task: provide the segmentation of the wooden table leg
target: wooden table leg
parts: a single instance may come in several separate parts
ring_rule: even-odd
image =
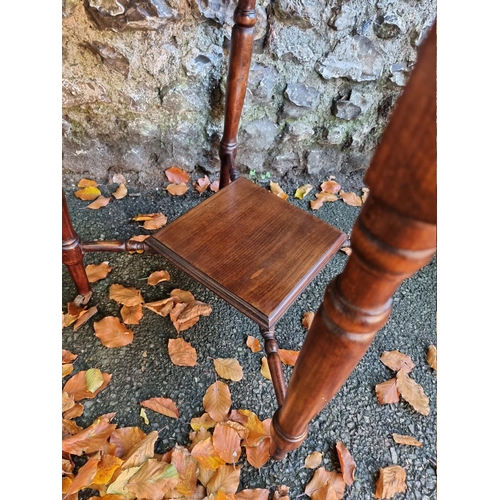
[[[351,240],[352,252],[342,273],[330,282],[302,347],[288,387],[284,403],[274,414],[271,430],[272,441],[271,452],[275,459],[282,459],[290,451],[298,447],[306,437],[309,422],[317,415],[339,390],[369,347],[377,332],[388,320],[392,305],[392,296],[403,280],[411,276],[431,259],[435,252],[436,238],[436,24],[422,45],[418,60],[403,94],[398,102],[365,178],[370,194],[353,228]]]

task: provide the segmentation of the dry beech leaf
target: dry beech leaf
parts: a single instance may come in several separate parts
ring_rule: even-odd
[[[243,426],[247,430],[247,434],[243,438],[242,445],[246,447],[251,447],[256,446],[265,438],[269,436],[269,429],[265,428],[267,423],[261,422],[257,415],[253,412],[249,410],[241,410],[232,410],[229,416],[229,420],[237,423]]]
[[[158,229],[164,226],[167,222],[167,218],[164,214],[160,213],[152,213],[150,214],[140,214],[131,219],[134,221],[143,221],[144,223],[143,228],[149,230],[153,230]]]
[[[123,458],[135,445],[141,441],[146,437],[146,433],[137,427],[124,427],[116,429],[111,435],[110,438],[110,443],[116,446],[116,456]]]
[[[215,369],[218,375],[222,378],[234,381],[240,381],[243,377],[243,371],[241,366],[237,360],[233,358],[227,358],[225,359],[219,358],[214,360]]]
[[[295,350],[278,349],[278,353],[281,361],[284,364],[291,366],[295,366],[299,353],[299,351]]]
[[[268,500],[270,492],[268,489],[257,488],[255,489],[245,489],[235,494],[236,500]]]
[[[272,380],[271,374],[269,368],[267,357],[263,357],[261,361],[261,367],[260,371],[263,376],[267,379],[270,380]]]
[[[96,181],[84,178],[78,182],[77,187],[81,188],[90,187],[98,187],[98,183]]]
[[[195,185],[195,189],[201,194],[206,191],[206,190],[210,185],[210,181],[207,175],[203,177],[198,179]]]
[[[213,446],[213,441],[211,436],[201,441],[196,444],[191,451],[191,455],[195,460],[201,464],[206,468],[210,470],[215,470],[221,466],[225,465],[225,461],[220,457],[218,455]]]
[[[73,326],[73,330],[76,331],[82,326],[92,317],[97,313],[97,308],[96,306],[92,306],[92,307],[80,314]]]
[[[110,266],[108,261],[105,261],[98,264],[90,264],[85,267],[85,271],[88,279],[90,283],[94,283],[107,277],[107,275],[111,272],[112,268]]]
[[[85,371],[81,371],[76,374],[67,381],[62,390],[68,394],[68,396],[72,396],[76,402],[82,399],[92,399],[99,393],[106,388],[109,383],[111,379],[112,375],[108,373],[101,373],[104,381],[102,385],[96,390],[92,392],[88,390],[87,385],[85,374]]]
[[[150,423],[146,413],[145,408],[141,408],[140,411],[140,417],[142,418],[146,425],[150,425],[148,424]]]
[[[370,192],[369,188],[365,187],[362,188],[363,195],[361,197],[363,205],[365,202],[366,204],[367,198],[368,200],[369,192]]]
[[[405,492],[407,488],[406,481],[406,473],[405,469],[397,465],[394,465],[379,469],[379,476],[376,483],[376,487],[375,498],[380,499],[386,499],[393,498],[396,494]]]
[[[338,201],[339,198],[335,195],[327,192],[321,191],[315,195],[317,199],[322,201],[323,202],[333,202]]]
[[[383,364],[392,370],[398,372],[396,371],[402,370],[407,373],[410,373],[415,366],[410,356],[404,354],[396,350],[383,352],[380,358]]]
[[[132,476],[127,483],[127,491],[131,492],[138,498],[152,500],[162,500],[165,495],[165,491],[174,488],[179,481],[177,471],[173,465],[154,459],[148,459],[140,468],[137,473]]]
[[[184,194],[188,191],[189,187],[186,183],[182,182],[184,183],[174,184],[169,184],[166,188],[167,191],[171,194],[175,196],[180,196]]]
[[[178,303],[170,313],[170,318],[178,333],[186,330],[195,324],[199,321],[200,316],[209,316],[212,311],[211,305],[195,300],[194,300],[188,303]]]
[[[345,491],[345,483],[340,473],[333,471],[328,471],[323,467],[319,467],[315,472],[310,482],[305,486],[305,493],[312,498],[315,499],[314,495],[316,491],[330,484],[340,500],[343,496]]]
[[[299,199],[303,199],[313,188],[314,187],[310,184],[306,184],[304,185],[299,187],[295,192],[294,197]]]
[[[107,494],[111,494],[117,497],[121,500],[124,498],[132,499],[131,495],[136,496],[129,492],[126,497],[128,490],[125,491],[127,484],[134,474],[138,473],[140,466],[125,468],[124,470],[122,466],[119,471],[121,471],[113,482],[108,486],[106,490]]]
[[[198,431],[202,428],[207,429],[213,428],[216,424],[216,422],[212,419],[208,413],[204,413],[201,417],[196,417],[191,419],[190,425],[194,431]]]
[[[64,378],[73,372],[73,364],[63,364],[62,367],[62,378]]]
[[[89,186],[76,191],[74,194],[78,198],[85,201],[92,201],[96,199],[101,195],[101,192],[97,187]]]
[[[62,392],[62,411],[63,413],[69,410],[74,407],[75,404],[74,397],[69,395],[65,392]]]
[[[130,238],[130,241],[134,241],[143,242],[148,238],[149,238],[149,235],[137,235]]]
[[[340,463],[341,470],[343,479],[347,486],[351,486],[354,481],[354,473],[356,466],[352,456],[346,447],[341,441],[336,443],[336,447]]]
[[[380,404],[390,404],[399,402],[400,398],[400,393],[397,386],[397,381],[396,377],[379,384],[375,387],[377,398]]]
[[[154,272],[150,274],[147,280],[148,284],[153,286],[159,283],[164,281],[168,281],[171,279],[170,275],[167,271],[163,270],[159,270]]]
[[[80,403],[76,403],[72,408],[64,412],[63,418],[68,419],[73,419],[78,417],[82,415],[84,411],[84,406]]]
[[[285,485],[278,485],[277,490],[274,492],[272,500],[277,500],[281,499],[286,500],[290,500],[288,495],[289,493],[289,487]]]
[[[89,458],[87,462],[80,468],[77,474],[68,490],[67,490],[65,498],[68,498],[70,495],[88,487],[92,482],[97,472],[98,463],[101,457],[95,456]]]
[[[241,455],[241,444],[240,446],[241,438],[237,431],[229,425],[218,423],[215,426],[213,434],[213,446],[219,456],[228,464],[233,464],[237,462]]]
[[[176,404],[172,399],[168,398],[159,397],[155,397],[141,402],[140,405],[151,410],[161,414],[175,419],[179,418],[179,411]]]
[[[217,492],[219,490],[223,490],[225,493],[232,494],[236,493],[240,480],[241,466],[226,465],[222,465],[211,478],[206,487],[209,494]]]
[[[393,433],[392,436],[395,442],[399,444],[421,447],[422,443],[416,439],[410,436]]]
[[[142,304],[138,304],[133,306],[124,306],[120,309],[120,313],[122,318],[123,323],[129,325],[135,325],[139,323],[143,316]]]
[[[165,317],[170,314],[176,302],[176,299],[172,297],[164,298],[154,302],[144,304],[144,307],[158,314],[163,317]]]
[[[219,186],[220,180],[218,179],[214,181],[210,184],[210,190],[216,193],[217,192],[219,191]]]
[[[340,189],[339,195],[342,200],[348,205],[352,206],[357,207],[362,205],[362,201],[360,196],[357,195],[353,192],[349,192],[347,193],[341,190]]]
[[[418,412],[428,417],[430,411],[429,404],[429,399],[424,392],[423,388],[419,384],[409,377],[409,375],[401,369],[396,375],[398,389],[404,399]]]
[[[246,342],[246,344],[250,349],[253,353],[255,353],[261,350],[261,345],[258,339],[252,336],[248,336]]]
[[[169,339],[168,344],[168,352],[171,360],[174,365],[179,366],[195,366],[197,362],[197,354],[195,348],[192,347],[190,343],[186,342],[182,337],[177,339]]]
[[[322,192],[324,192],[328,193],[335,194],[339,193],[341,189],[341,185],[333,180],[328,180],[330,181],[324,181],[321,185],[320,187]]]
[[[140,291],[136,288],[132,287],[126,287],[119,284],[112,284],[109,289],[109,297],[116,302],[121,305],[125,305],[130,307],[144,303],[144,300],[142,296]]]
[[[314,451],[314,452],[306,457],[305,462],[305,467],[309,469],[313,469],[318,468],[322,461],[323,454],[317,451]]]
[[[165,170],[168,181],[174,184],[186,183],[190,180],[189,174],[177,166],[173,166]]]
[[[78,358],[78,355],[75,354],[70,351],[63,349],[62,350],[62,364],[65,364],[70,363],[74,361]]]
[[[310,200],[310,208],[313,210],[317,210],[322,207],[323,203],[323,200],[321,199],[317,199],[315,200]]]
[[[88,392],[94,393],[103,385],[104,381],[103,374],[98,368],[92,368],[85,371],[85,378]]]
[[[308,311],[304,313],[302,319],[302,325],[307,329],[309,329],[311,325],[314,318],[314,314],[312,311]]]
[[[94,322],[94,326],[95,334],[106,347],[111,348],[116,348],[125,346],[129,344],[133,341],[133,332],[126,327],[118,318],[111,316],[107,316],[98,322]]]
[[[285,200],[287,200],[288,196],[279,185],[278,183],[271,181],[270,182],[270,189],[272,193]]]
[[[100,195],[91,203],[85,208],[90,209],[96,210],[105,207],[110,203],[111,197],[105,197],[101,195]]]
[[[119,185],[119,186],[112,194],[117,200],[119,199],[123,199],[128,193],[128,191],[125,185],[123,183]]]
[[[188,291],[180,289],[175,289],[170,292],[171,297],[176,297],[180,302],[184,302],[186,303],[194,301],[195,299],[192,293]]]
[[[103,485],[109,483],[112,478],[114,473],[123,462],[121,459],[113,455],[108,454],[104,454],[99,461],[97,473],[92,482],[92,484]]]
[[[197,467],[198,465],[187,448],[176,444],[172,450],[170,462],[175,468],[177,470],[179,477],[179,482],[175,487],[175,491],[189,498],[196,498],[195,495],[197,487]]]
[[[269,460],[270,456],[270,451],[271,437],[266,436],[256,445],[251,447],[247,446],[246,449],[246,457],[248,462],[255,468],[260,469]]]
[[[339,249],[344,252],[348,256],[352,254],[352,248],[350,247],[343,247]]]
[[[203,398],[203,407],[207,413],[209,413],[210,417],[217,422],[221,422],[227,418],[232,402],[229,387],[223,382],[217,381],[210,386],[209,386]]]
[[[430,345],[427,352],[427,361],[430,366],[435,370],[437,371],[437,349],[434,345]]]
[[[152,431],[131,447],[124,456],[121,457],[124,461],[121,468],[126,469],[142,465],[147,459],[154,457],[154,446],[158,436],[158,431]]]

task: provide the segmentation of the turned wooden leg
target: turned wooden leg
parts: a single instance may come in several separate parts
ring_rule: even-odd
[[[306,437],[309,422],[319,413],[343,385],[370,345],[377,332],[387,321],[391,312],[392,296],[403,280],[411,276],[431,259],[435,252],[436,238],[436,25],[421,48],[417,62],[406,88],[395,109],[365,177],[370,193],[353,228],[351,239],[352,252],[342,273],[330,282],[307,335],[291,377],[284,403],[274,414],[271,429],[272,443],[271,452],[275,459],[281,459],[290,451],[298,447]]]
[[[73,227],[70,217],[64,193],[62,191],[62,261],[66,266],[80,296],[79,303],[86,304],[90,300],[91,294],[91,288],[85,271],[85,267],[83,261],[83,256],[82,245],[79,237]]]
[[[266,329],[261,327],[260,330],[261,334],[264,339],[264,347],[268,362],[269,370],[271,374],[272,381],[277,400],[278,407],[282,405],[284,401],[286,392],[286,384],[284,376],[282,364],[278,350],[278,344],[275,338],[274,331],[273,329]]]

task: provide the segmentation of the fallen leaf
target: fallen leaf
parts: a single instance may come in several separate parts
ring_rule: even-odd
[[[210,181],[207,175],[203,177],[198,179],[195,186],[195,189],[201,194],[206,191],[206,190],[210,185]]]
[[[62,378],[64,378],[73,372],[73,364],[63,364],[62,367]]]
[[[112,183],[117,184],[122,184],[126,185],[127,183],[127,181],[124,175],[123,174],[117,173],[118,174],[113,174],[112,181]]]
[[[397,378],[391,378],[391,379],[379,384],[375,387],[377,398],[380,404],[390,404],[399,402],[400,398],[400,393],[397,386]]]
[[[423,388],[419,384],[409,377],[409,376],[404,370],[400,370],[396,375],[398,389],[404,399],[418,412],[428,417],[430,411],[429,404],[429,399],[424,392]]]
[[[82,415],[84,411],[84,407],[81,403],[77,403],[70,409],[64,412],[64,416],[63,414],[64,419],[71,419],[76,418]]]
[[[170,275],[167,271],[163,270],[159,270],[154,272],[149,275],[147,282],[150,285],[154,286],[159,283],[164,281],[168,281],[171,279]]]
[[[306,184],[304,185],[299,187],[295,192],[294,197],[299,199],[303,199],[313,188],[314,187],[310,184]]]
[[[314,469],[318,467],[321,464],[322,460],[323,454],[317,451],[314,451],[314,452],[306,457],[305,462],[305,467],[310,469]]]
[[[241,448],[240,444],[241,440],[240,436],[236,430],[229,425],[218,423],[215,426],[213,434],[213,446],[219,456],[228,464],[233,464],[237,462],[241,455]]]
[[[427,361],[430,366],[435,370],[437,371],[437,349],[434,345],[430,345],[427,352]]]
[[[369,188],[365,187],[362,188],[363,195],[361,197],[363,205],[365,202],[366,204],[367,198],[368,200],[369,192],[370,192]]]
[[[97,187],[98,185],[98,183],[96,181],[84,178],[78,182],[77,187],[81,188],[90,187]]]
[[[253,353],[257,352],[261,350],[261,345],[258,339],[252,336],[248,336],[246,341],[246,345],[247,345]]]
[[[193,430],[198,431],[202,428],[207,429],[213,428],[216,424],[216,422],[212,419],[208,413],[204,413],[201,417],[191,419],[190,424]]]
[[[95,334],[106,347],[111,348],[123,347],[129,344],[133,341],[133,332],[126,327],[118,318],[111,316],[107,316],[98,322],[94,322],[94,328]]]
[[[245,489],[235,494],[236,500],[268,500],[270,492],[268,489],[257,488],[255,489]]]
[[[89,187],[85,187],[82,189],[78,190],[74,193],[76,197],[82,200],[87,201],[92,201],[96,199],[101,195],[101,191],[96,187],[92,186],[87,186]]]
[[[149,425],[150,422],[149,421],[147,414],[145,410],[145,408],[141,408],[140,411],[140,416],[144,421],[146,425]]]
[[[85,208],[90,209],[96,210],[105,207],[110,203],[111,197],[105,197],[101,195],[97,198]]]
[[[421,447],[422,443],[416,439],[410,436],[402,435],[401,434],[393,433],[392,436],[395,442],[399,444]]]
[[[349,256],[350,255],[352,254],[352,248],[350,247],[343,247],[339,249]]]
[[[124,462],[116,456],[108,454],[104,454],[100,459],[98,465],[97,472],[93,480],[92,479],[92,484],[97,485],[105,485],[111,481],[114,473],[121,465]]]
[[[234,381],[240,381],[243,377],[243,371],[241,366],[237,360],[233,358],[221,359],[223,358],[216,358],[214,362],[215,369],[219,376],[222,378]]]
[[[272,193],[285,200],[288,198],[288,194],[285,193],[279,185],[278,183],[271,181],[270,182],[270,189]]]
[[[179,418],[179,411],[176,404],[172,399],[168,398],[159,397],[155,397],[141,402],[140,405],[161,414],[175,419]]]
[[[122,285],[118,284],[112,284],[109,289],[109,297],[116,302],[121,305],[125,305],[129,307],[144,303],[144,300],[142,296],[140,291],[136,288],[132,287],[126,287]]]
[[[357,207],[362,205],[362,201],[360,196],[357,195],[353,192],[349,192],[347,193],[341,190],[340,189],[339,195],[342,200],[348,205]]]
[[[287,365],[291,366],[295,366],[299,353],[299,351],[295,350],[278,349],[278,352],[281,362]]]
[[[197,486],[198,477],[197,473],[198,465],[187,448],[176,444],[172,450],[170,462],[178,472],[179,481],[175,487],[175,491],[189,498],[195,498]]]
[[[246,447],[251,447],[256,446],[265,438],[270,435],[269,429],[266,429],[266,421],[262,422],[255,413],[249,410],[238,409],[240,410],[232,410],[229,416],[229,420],[237,423],[243,426],[247,431],[247,435],[243,438],[242,445]]]
[[[74,361],[78,358],[78,355],[75,354],[70,351],[63,349],[62,350],[62,364],[65,364],[70,363]]]
[[[134,241],[143,242],[148,238],[149,238],[149,235],[137,235],[130,238],[130,241]]]
[[[212,435],[204,440],[199,442],[195,445],[191,451],[191,455],[195,460],[201,464],[206,468],[210,470],[215,470],[221,466],[225,465],[225,461],[220,457],[218,455],[213,446]]]
[[[415,366],[410,356],[404,354],[396,350],[383,352],[380,358],[383,364],[392,370],[398,372],[396,371],[402,370],[406,372],[406,373],[410,373]]]
[[[152,431],[132,446],[122,458],[124,462],[122,465],[122,469],[126,469],[142,465],[147,459],[154,457],[154,446],[158,436],[158,431]]]
[[[121,471],[114,481],[107,487],[106,492],[108,494],[112,494],[116,497],[117,496],[122,500],[134,500],[135,494],[128,492],[127,485],[130,479],[137,473],[141,466],[136,466],[134,467],[130,467]]]
[[[170,318],[178,333],[186,330],[195,324],[199,321],[200,316],[209,316],[213,310],[210,305],[197,300],[193,300],[186,304],[184,303],[178,303],[172,310],[170,314]]]
[[[119,185],[119,186],[112,194],[117,200],[119,199],[123,199],[128,193],[128,191],[124,183],[123,183]]]
[[[222,490],[227,493],[235,493],[239,485],[240,480],[241,466],[226,465],[222,465],[211,478],[206,487],[209,494]]]
[[[104,381],[103,374],[98,368],[92,368],[85,371],[85,377],[87,388],[87,390],[93,393],[103,385]]]
[[[352,456],[347,448],[341,441],[336,443],[336,447],[340,464],[343,479],[345,483],[349,486],[353,485],[354,479],[354,473],[356,466]]]
[[[179,366],[195,366],[197,362],[197,354],[195,348],[192,347],[190,343],[181,338],[175,339],[169,339],[168,344],[168,352],[171,360],[174,365]]]
[[[214,192],[218,192],[219,190],[219,186],[220,180],[218,179],[214,181],[210,184],[210,190]]]
[[[267,357],[263,357],[261,360],[261,365],[260,372],[266,379],[271,380],[272,380],[271,374],[269,368]]]
[[[281,499],[285,500],[289,500],[288,494],[290,489],[288,486],[284,485],[278,485],[277,489],[274,493],[273,496],[273,500],[277,500]]]
[[[165,495],[165,490],[172,489],[178,482],[178,473],[173,465],[154,459],[149,459],[144,462],[140,468],[129,480],[126,485],[127,490],[135,494],[137,498],[152,500],[162,500]]]
[[[271,438],[266,436],[255,446],[247,446],[245,451],[247,460],[254,468],[260,469],[269,460],[270,456],[270,450]]]
[[[305,494],[312,497],[316,491],[328,485],[332,486],[339,499],[343,497],[345,490],[345,483],[340,473],[333,471],[328,471],[323,467],[319,467],[315,472],[312,478],[306,486],[305,489]]]
[[[321,199],[317,199],[315,200],[310,200],[310,208],[313,210],[317,210],[322,207],[323,203],[323,200]]]
[[[132,448],[146,437],[146,433],[137,427],[123,427],[115,430],[111,435],[109,441],[116,446],[116,456],[122,458],[127,455]]]
[[[232,402],[229,387],[223,382],[217,381],[209,386],[203,398],[203,407],[207,413],[209,413],[210,417],[217,422],[221,422],[227,418]]]
[[[67,491],[64,498],[66,498],[70,495],[88,487],[92,482],[97,472],[98,464],[101,457],[95,456],[88,459],[88,460],[79,470],[71,485]]]
[[[170,292],[171,297],[175,297],[181,302],[189,303],[190,302],[194,301],[195,299],[192,293],[188,291],[180,289],[175,289]]]
[[[64,412],[72,408],[75,404],[74,397],[69,395],[65,392],[62,392],[62,412]]]
[[[308,311],[304,313],[302,319],[302,325],[307,329],[309,329],[311,326],[312,322],[314,318],[314,314],[312,311]]]
[[[170,183],[176,184],[187,183],[190,178],[189,174],[177,166],[173,166],[165,170],[165,173]]]
[[[398,493],[403,493],[407,490],[406,479],[406,473],[405,469],[397,465],[393,465],[385,468],[379,468],[379,476],[376,483],[376,487],[375,498],[380,499],[386,499],[393,498]]]
[[[167,298],[163,299],[153,302],[144,304],[144,307],[160,315],[160,316],[165,317],[170,314],[176,302],[176,299],[172,297]]]
[[[166,188],[167,191],[171,194],[175,196],[180,196],[184,194],[188,191],[189,187],[185,182],[178,184],[169,184]]]
[[[136,216],[131,220],[136,221],[144,221],[143,228],[149,230],[155,230],[160,228],[164,226],[167,222],[167,218],[164,214],[160,213],[152,213],[150,214],[140,214]]]
[[[107,275],[111,272],[112,268],[110,266],[108,261],[104,261],[99,264],[90,264],[85,267],[85,271],[90,284],[103,279],[107,277]]]
[[[138,304],[133,306],[123,306],[120,310],[120,314],[122,318],[123,323],[129,325],[138,325],[143,316],[142,304]]]
[[[322,192],[324,192],[328,193],[335,194],[339,193],[341,189],[341,185],[333,180],[328,180],[330,181],[324,181],[321,185],[320,187]]]
[[[85,311],[80,315],[76,321],[73,326],[73,330],[76,331],[82,326],[92,317],[97,313],[97,308],[96,306],[92,306],[92,307]]]
[[[73,397],[75,401],[79,401],[82,399],[90,399],[94,398],[97,394],[106,388],[109,383],[111,379],[111,374],[106,373],[102,373],[104,381],[102,385],[98,389],[93,392],[89,391],[87,387],[87,384],[85,375],[85,371],[81,371],[76,374],[67,381],[62,390],[68,394],[68,395]]]

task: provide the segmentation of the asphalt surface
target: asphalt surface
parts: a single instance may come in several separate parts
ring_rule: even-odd
[[[159,256],[116,253],[92,253],[85,256],[85,264],[108,261],[113,270],[104,280],[94,283],[91,304],[97,306],[99,312],[76,333],[71,326],[62,330],[62,347],[78,355],[73,373],[93,367],[113,375],[109,386],[94,399],[82,401],[86,411],[75,421],[84,428],[102,414],[116,412],[115,422],[119,427],[138,426],[146,433],[163,428],[155,450],[162,454],[176,444],[189,444],[190,420],[203,414],[202,399],[208,386],[214,382],[213,358],[237,358],[243,368],[244,378],[238,382],[228,382],[234,409],[249,409],[263,419],[272,417],[276,404],[271,382],[260,374],[262,352],[252,353],[245,344],[248,335],[259,337],[257,325]],[[427,349],[432,344],[436,346],[436,257],[429,264],[403,283],[395,295],[393,312],[388,322],[380,331],[366,354],[337,395],[311,423],[309,434],[303,445],[280,462],[269,460],[259,471],[247,463],[243,452],[240,488],[267,488],[273,493],[279,484],[290,486],[290,499],[300,498],[314,471],[304,467],[304,459],[315,450],[323,453],[322,466],[329,470],[340,470],[335,446],[337,441],[343,441],[356,462],[355,483],[346,489],[344,499],[373,499],[379,469],[391,465],[400,465],[406,469],[408,490],[395,499],[435,499],[437,478],[436,429],[436,402],[437,374],[426,362]],[[108,315],[119,316],[119,306],[109,298],[109,286],[116,283],[140,289],[146,303],[166,297],[171,289],[178,288],[191,291],[196,299],[209,303],[214,312],[180,335],[196,348],[199,363],[193,368],[173,366],[167,351],[168,339],[179,337],[170,320],[146,310],[140,324],[129,326],[134,333],[134,342],[124,347],[109,350],[94,334],[93,323]],[[75,186],[64,186],[74,226],[83,240],[123,239],[142,234],[152,234],[130,219],[139,214],[162,212],[171,221],[212,193],[200,195],[192,188],[183,196],[173,197],[162,188],[145,192],[130,189],[129,195],[99,210],[85,209],[89,203],[74,197]],[[398,350],[410,356],[415,364],[411,377],[422,386],[430,401],[430,414],[424,417],[403,400],[398,404],[379,405],[374,387],[395,375],[380,360],[380,355],[387,350]],[[301,322],[303,312],[317,310],[329,279],[343,270],[348,255],[339,251],[278,323],[275,334],[282,349],[299,350],[307,333]],[[339,201],[325,204],[315,215],[349,234],[360,209]],[[177,402],[181,417],[175,420],[148,410],[149,426],[140,416],[140,402],[151,397],[170,397]],[[66,269],[62,265],[62,311],[66,312],[68,303],[76,297],[76,291]],[[153,271],[167,269],[172,279],[152,287],[145,280]],[[422,447],[407,446],[394,443],[392,433],[410,435],[422,442]],[[282,186],[290,196],[289,201],[306,210],[318,186],[303,200],[293,199],[294,186]],[[113,192],[117,185],[99,186],[105,196]],[[91,497],[91,492],[80,492],[80,499]],[[285,366],[285,375],[289,377],[293,368]]]

